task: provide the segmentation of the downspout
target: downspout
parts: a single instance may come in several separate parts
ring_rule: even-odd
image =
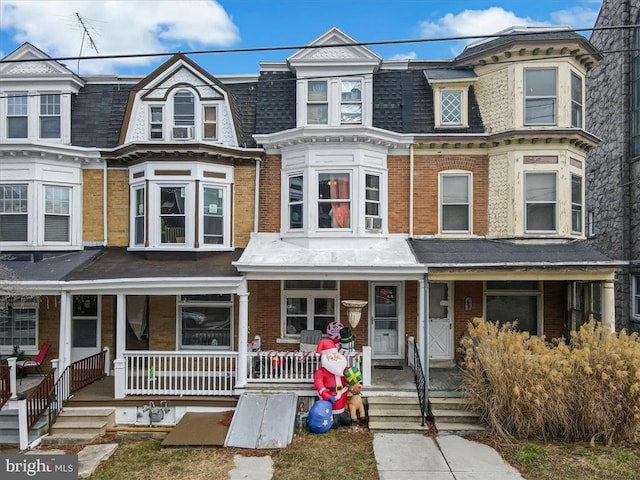
[[[413,142],[410,146],[410,169],[409,202],[409,239],[413,238],[413,226],[414,197],[414,147]]]
[[[259,219],[259,201],[260,181],[261,163],[261,159],[256,159],[256,174],[255,185],[254,208],[254,223],[253,232],[256,233],[258,232],[259,224],[258,225]]]
[[[103,246],[107,247],[108,241],[107,242],[108,223],[108,218],[107,182],[107,163],[106,159],[103,159],[103,221]]]

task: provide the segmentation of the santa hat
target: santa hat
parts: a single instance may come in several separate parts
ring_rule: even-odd
[[[335,344],[332,340],[325,338],[319,341],[316,351],[316,353],[320,354],[337,352],[337,348]]]

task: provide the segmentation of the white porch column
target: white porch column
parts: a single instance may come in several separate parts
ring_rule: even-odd
[[[603,281],[602,298],[602,326],[605,333],[615,333],[615,300],[614,281]]]
[[[71,293],[67,291],[63,291],[61,294],[59,329],[58,367],[61,371],[65,369],[71,364],[71,303]]]
[[[426,279],[419,280],[418,319],[417,337],[416,340],[420,358],[422,363],[422,368],[425,369],[425,362],[427,351],[428,333],[427,329],[428,319],[426,319],[426,299],[427,297],[426,292],[427,284]],[[407,352],[408,356],[413,355],[413,352]]]
[[[10,368],[10,385],[11,399],[17,399],[17,393],[16,370],[16,365],[17,357],[9,357],[7,360],[8,367]]]
[[[237,293],[239,297],[238,334],[238,352],[236,378],[236,388],[240,387],[245,387],[247,384],[247,364],[248,342],[248,300],[249,294],[247,291],[247,282],[244,280],[241,287],[241,291]]]
[[[126,393],[126,368],[124,356],[126,345],[126,296],[123,294],[117,294],[116,299],[116,347],[114,355],[114,398],[124,398]]]

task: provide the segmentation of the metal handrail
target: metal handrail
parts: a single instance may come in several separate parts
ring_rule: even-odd
[[[421,425],[424,426],[427,415],[429,414],[428,409],[428,405],[426,391],[426,381],[421,362],[418,348],[415,342],[409,342],[413,347],[412,352],[409,353],[412,355],[412,367],[414,374],[414,378],[419,399],[421,412]]]

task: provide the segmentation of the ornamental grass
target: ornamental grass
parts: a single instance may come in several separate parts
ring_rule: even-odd
[[[629,335],[624,331],[617,334],[605,333],[599,323],[591,322],[583,325],[578,332],[571,332],[569,340],[557,339],[550,341],[515,330],[513,323],[498,324],[474,319],[461,343],[464,356],[462,388],[472,407],[482,415],[491,433],[504,438],[602,442],[637,441],[640,427],[640,341],[636,333]]]

